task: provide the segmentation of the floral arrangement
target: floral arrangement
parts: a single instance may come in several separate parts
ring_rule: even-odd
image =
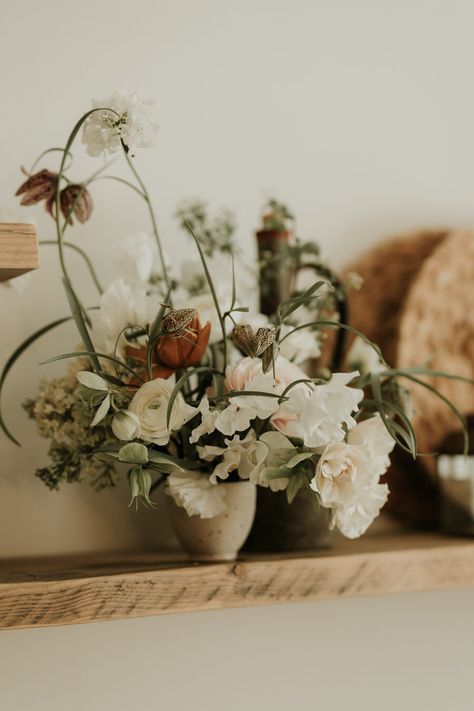
[[[243,479],[276,492],[285,491],[290,504],[301,488],[312,492],[322,506],[331,510],[333,525],[351,539],[364,533],[385,503],[389,488],[380,480],[390,463],[389,456],[395,443],[417,456],[416,436],[411,423],[408,391],[400,383],[403,378],[432,389],[421,377],[431,371],[424,367],[403,370],[389,368],[378,348],[359,333],[351,357],[358,365],[348,372],[335,372],[325,367],[307,368],[320,354],[326,330],[354,332],[337,311],[340,285],[334,282],[315,245],[289,242],[287,251],[298,264],[306,253],[316,260],[319,277],[281,302],[272,315],[252,314],[239,293],[237,269],[240,259],[234,244],[235,219],[227,211],[210,220],[205,204],[196,202],[179,207],[178,221],[194,243],[198,260],[185,263],[178,279],[167,265],[150,196],[136,169],[135,150],[152,144],[157,128],[152,115],[152,103],[135,94],[117,92],[98,102],[75,125],[64,148],[47,150],[38,159],[17,192],[24,206],[42,202],[54,220],[60,269],[71,314],[43,327],[26,339],[9,359],[0,378],[0,389],[15,361],[33,341],[72,318],[76,325],[81,343],[46,361],[71,360],[65,376],[43,383],[39,395],[25,403],[41,434],[50,440],[50,463],[37,474],[53,490],[63,482],[88,480],[99,489],[115,484],[125,465],[133,500],[153,507],[152,492],[159,484],[189,516],[216,517],[225,511],[225,485]],[[93,204],[90,189],[96,180],[108,178],[119,181],[140,195],[149,213],[152,235],[137,235],[122,246],[123,275],[104,290],[89,256],[64,236],[75,220],[82,224],[91,218]],[[99,295],[97,307],[85,308],[68,271],[67,250],[73,248],[83,256]],[[71,177],[73,144],[80,133],[88,155],[106,158],[91,178],[78,182]],[[292,214],[273,200],[263,222],[266,229],[287,229]],[[120,153],[131,172],[130,180],[108,174],[109,159]],[[59,170],[38,169],[38,163],[55,151],[59,153]],[[15,441],[0,413],[0,427]]]

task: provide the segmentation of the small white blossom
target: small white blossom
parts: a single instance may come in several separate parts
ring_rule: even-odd
[[[259,483],[259,474],[268,452],[267,446],[262,442],[257,441],[255,431],[251,430],[242,441],[237,434],[232,440],[226,439],[224,448],[213,446],[198,446],[197,449],[200,457],[205,461],[212,461],[217,457],[222,456],[222,460],[214,469],[210,477],[211,483],[217,483],[218,479],[226,480],[233,471],[237,471],[241,479],[248,479],[253,483]]]
[[[177,471],[168,476],[165,491],[168,495],[172,496],[176,504],[185,509],[186,513],[190,516],[198,515],[202,518],[212,518],[218,516],[226,510],[225,495],[224,487],[212,484],[207,476],[195,471]]]
[[[245,392],[253,392],[268,393],[268,395],[241,395],[231,398],[230,403],[216,418],[215,427],[222,433],[229,436],[235,433],[246,429],[250,426],[250,422],[255,418],[266,419],[276,412],[279,407],[278,399],[275,395],[275,382],[271,373],[263,374],[260,367],[260,372],[241,389]]]
[[[192,430],[189,442],[192,444],[196,443],[203,435],[212,433],[216,428],[216,420],[219,415],[219,410],[210,410],[209,402],[207,396],[204,396],[201,401],[197,409],[196,414],[199,412],[201,415],[201,422],[197,427]]]
[[[86,146],[87,153],[93,157],[115,152],[121,147],[122,141],[129,151],[137,147],[147,147],[153,144],[158,127],[152,116],[154,102],[143,98],[140,92],[128,93],[123,90],[116,90],[110,96],[100,100],[93,100],[92,109],[102,109],[91,114],[86,120],[83,127],[82,141]]]

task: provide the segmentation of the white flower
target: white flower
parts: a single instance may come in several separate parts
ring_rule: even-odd
[[[130,235],[123,240],[119,248],[117,263],[118,268],[122,277],[134,282],[148,283],[152,274],[157,271],[157,247],[154,238],[145,232],[141,232],[134,235]]]
[[[171,473],[167,478],[167,485],[165,491],[168,495],[172,496],[176,504],[185,509],[186,513],[190,516],[196,515],[202,518],[212,518],[221,514],[226,510],[224,487],[215,485],[210,482],[208,477],[199,472],[191,471],[179,471]]]
[[[93,100],[92,109],[105,109],[92,113],[86,120],[83,127],[82,141],[86,146],[87,153],[92,156],[97,156],[117,151],[121,146],[122,141],[130,151],[137,147],[147,147],[153,144],[158,125],[150,115],[155,102],[149,100],[145,100],[138,91],[130,94],[122,90],[117,90],[110,96],[101,100]]]
[[[351,414],[357,410],[358,404],[363,397],[363,391],[346,385],[359,373],[334,373],[330,381],[322,385],[316,385],[312,391],[306,387],[296,387],[288,393],[289,400],[283,404],[278,412],[272,420],[272,424],[287,436],[302,439],[306,447],[317,448],[324,446],[332,440],[341,441],[345,438],[345,428],[350,429],[357,424]]]
[[[373,347],[363,339],[361,337],[357,336],[354,340],[347,354],[347,362],[350,368],[359,370],[362,375],[369,373],[377,373],[386,370],[377,353]]]
[[[127,343],[126,339],[122,332],[128,326],[144,326],[152,320],[159,306],[155,299],[147,295],[146,288],[136,288],[121,278],[114,281],[101,297],[98,312],[92,312],[93,332],[93,341],[98,351],[111,354],[116,350],[118,357],[123,356]],[[116,345],[119,338],[117,350]]]
[[[112,429],[113,433],[118,440],[128,441],[136,438],[140,436],[141,432],[140,422],[136,414],[127,410],[119,410],[114,416],[112,420]]]
[[[259,440],[267,446],[267,455],[265,459],[265,469],[277,469],[290,461],[295,451],[294,445],[285,436],[279,432],[269,431],[261,435]],[[260,472],[258,484],[264,487],[268,487],[273,491],[277,491],[286,489],[288,485],[288,477],[282,477],[267,479],[263,477],[264,470]]]
[[[220,412],[215,422],[216,429],[228,436],[248,428],[254,418],[267,419],[279,409],[278,397],[274,397],[275,393],[275,382],[271,373],[263,374],[260,363],[260,373],[242,387],[242,392],[249,392],[254,391],[262,393],[268,393],[268,395],[241,395],[231,398],[230,403],[224,410]]]
[[[285,337],[280,345],[280,355],[284,357],[288,360],[298,365],[302,364],[312,358],[318,358],[321,354],[321,346],[319,336],[317,332],[307,329],[300,329],[294,332],[294,327],[283,323],[280,333],[281,338]],[[287,333],[292,335],[284,337]]]
[[[372,467],[380,476],[384,474],[390,464],[390,460],[389,455],[394,447],[395,443],[386,428],[379,413],[372,417],[357,424],[348,434],[347,440],[350,444],[357,445],[363,445],[370,453],[372,463]]]
[[[219,410],[210,410],[209,402],[207,396],[204,396],[201,401],[196,411],[201,414],[201,423],[196,428],[192,430],[189,441],[192,445],[197,442],[201,436],[214,432],[216,425],[216,420],[219,414]]]
[[[332,441],[324,450],[316,467],[315,475],[311,483],[311,488],[319,494],[321,505],[333,510],[333,522],[345,536],[352,538],[362,535],[377,515],[386,501],[388,493],[387,485],[379,483],[379,476],[369,450],[364,446]]]
[[[174,382],[172,378],[166,380],[158,378],[143,384],[136,392],[129,406],[129,410],[136,415],[140,423],[142,439],[160,445],[168,444],[172,432],[178,430],[196,414],[196,409],[188,405],[179,392],[174,401],[168,427],[167,420],[167,413],[170,397],[174,387]]]
[[[262,374],[262,361],[258,358],[245,357],[240,359],[237,363],[227,368],[226,373],[226,379],[229,389],[234,390],[243,390],[258,376]],[[304,379],[308,376],[294,363],[292,363],[282,356],[278,356],[275,362],[275,391],[279,394],[290,384],[297,380]]]
[[[386,504],[388,493],[388,488],[386,484],[378,484],[362,492],[358,492],[351,505],[344,507],[337,507],[333,513],[333,523],[341,532],[346,537],[352,539],[359,537],[364,534],[373,521],[379,515],[381,508]]]
[[[253,483],[259,483],[259,474],[268,452],[267,446],[262,442],[257,441],[255,431],[251,430],[242,441],[237,434],[232,440],[226,439],[224,448],[213,446],[197,446],[199,456],[205,461],[212,461],[217,457],[222,456],[222,460],[214,469],[210,477],[211,483],[217,483],[218,479],[226,480],[232,471],[237,471],[241,479],[248,479]]]

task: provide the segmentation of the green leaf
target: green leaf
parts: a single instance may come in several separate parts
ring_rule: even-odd
[[[99,361],[85,322],[82,309],[72,288],[68,280],[63,276],[63,282],[67,297],[71,310],[72,315],[75,321],[78,331],[87,350],[90,354],[90,359],[95,370],[99,372],[100,368]]]
[[[321,280],[316,282],[301,294],[286,300],[281,303],[278,307],[276,315],[276,320],[278,324],[281,324],[284,320],[301,306],[307,303],[311,300],[319,297],[319,295],[314,295],[316,291],[329,283]]]
[[[106,359],[117,364],[122,368],[133,374],[135,378],[145,382],[143,378],[132,368],[123,361],[113,356],[95,351],[93,353],[89,351],[79,351],[75,352],[58,355],[41,362],[40,365],[46,365],[63,359],[76,358],[82,356],[90,356],[93,354],[98,358]]]
[[[1,395],[5,381],[11,369],[20,356],[37,340],[43,335],[52,330],[58,326],[71,320],[70,316],[53,321],[32,334],[19,345],[8,359],[3,368],[0,377],[0,427],[6,436],[19,447],[20,444],[9,430],[4,420],[1,408]]]
[[[108,385],[105,379],[95,373],[88,371],[79,371],[76,375],[77,380],[83,385],[88,388],[95,390],[104,391],[108,391]]]
[[[106,416],[110,408],[111,403],[111,399],[109,394],[107,394],[98,409],[90,425],[92,427],[93,427],[100,423]]]
[[[179,460],[171,455],[156,451],[157,450],[149,449],[148,454],[149,462],[159,465],[165,465],[172,469],[177,469],[180,471],[184,471],[183,467],[180,465]]]
[[[148,449],[144,444],[136,443],[129,443],[120,448],[118,454],[118,458],[120,462],[136,464],[145,464],[149,462]]]
[[[287,499],[289,504],[291,504],[296,496],[299,490],[305,485],[307,481],[307,477],[300,473],[290,478],[286,490]]]
[[[315,455],[311,452],[302,452],[295,455],[289,459],[285,466],[286,467],[291,469],[301,462],[311,458]]]

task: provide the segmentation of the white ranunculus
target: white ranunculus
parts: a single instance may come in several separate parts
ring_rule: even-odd
[[[390,464],[390,460],[389,455],[393,450],[395,443],[386,428],[379,413],[372,417],[363,421],[358,423],[354,428],[349,431],[347,439],[348,443],[356,445],[363,445],[370,453],[372,463],[372,467],[380,476],[384,474]]]
[[[129,406],[129,410],[137,416],[141,429],[141,438],[145,441],[152,442],[159,445],[166,445],[169,441],[171,432],[178,430],[196,414],[196,409],[187,404],[180,392],[174,400],[168,427],[167,420],[167,413],[170,397],[174,387],[174,379],[164,379],[158,378],[143,384],[136,392]]]
[[[225,447],[207,446],[197,446],[198,454],[205,461],[212,461],[218,457],[222,457],[222,461],[216,465],[210,477],[211,483],[217,483],[218,479],[226,480],[233,471],[237,471],[241,479],[249,480],[253,483],[259,483],[259,473],[264,463],[268,450],[266,445],[262,442],[257,441],[255,431],[251,430],[242,441],[237,434],[231,440],[225,439]]]
[[[153,318],[159,307],[158,300],[148,295],[144,287],[138,288],[121,278],[114,281],[102,296],[99,305],[99,310],[91,313],[93,328],[92,338],[97,350],[113,355],[118,338],[119,342],[116,353],[119,357],[123,356],[127,342],[124,335],[120,336],[124,328],[128,326],[135,326],[142,327],[147,325]]]
[[[197,443],[201,436],[212,433],[216,428],[216,420],[219,414],[219,410],[211,410],[207,396],[204,396],[201,401],[195,413],[201,413],[201,422],[197,427],[192,430],[189,440],[191,444]]]
[[[388,493],[388,486],[379,483],[379,475],[376,469],[369,450],[363,445],[348,444],[343,442],[331,442],[324,450],[316,467],[315,475],[311,483],[311,488],[318,493],[321,505],[333,510],[333,522],[345,536],[352,538],[362,535],[378,514],[386,501]]]
[[[224,487],[212,484],[207,476],[201,473],[194,471],[178,471],[168,475],[165,491],[168,495],[172,496],[176,504],[185,509],[186,513],[190,516],[198,515],[202,518],[212,518],[218,516],[226,510],[225,495]]]
[[[140,92],[129,93],[123,90],[116,90],[110,96],[100,100],[93,100],[92,109],[104,109],[91,114],[84,123],[82,137],[82,141],[86,146],[87,153],[94,157],[115,152],[120,149],[122,141],[130,151],[137,147],[147,147],[153,144],[158,126],[152,116],[154,102],[143,98]]]
[[[347,386],[358,373],[351,373],[334,373],[330,381],[322,385],[316,385],[312,391],[306,387],[296,387],[288,393],[289,400],[283,404],[272,420],[274,426],[287,436],[302,439],[306,447],[317,448],[323,447],[332,440],[340,441],[344,440],[346,428],[350,429],[357,424],[351,413],[358,410],[358,404],[363,397],[363,390]]]
[[[112,429],[113,433],[118,440],[128,441],[139,437],[141,433],[140,421],[135,413],[127,410],[119,410],[114,416],[112,420]]]
[[[144,232],[142,232],[132,235],[130,235],[123,240],[120,245],[117,260],[117,266],[122,277],[131,281],[147,284],[153,274],[157,272],[158,268],[157,257],[158,259],[158,252],[156,242],[152,236]]]

